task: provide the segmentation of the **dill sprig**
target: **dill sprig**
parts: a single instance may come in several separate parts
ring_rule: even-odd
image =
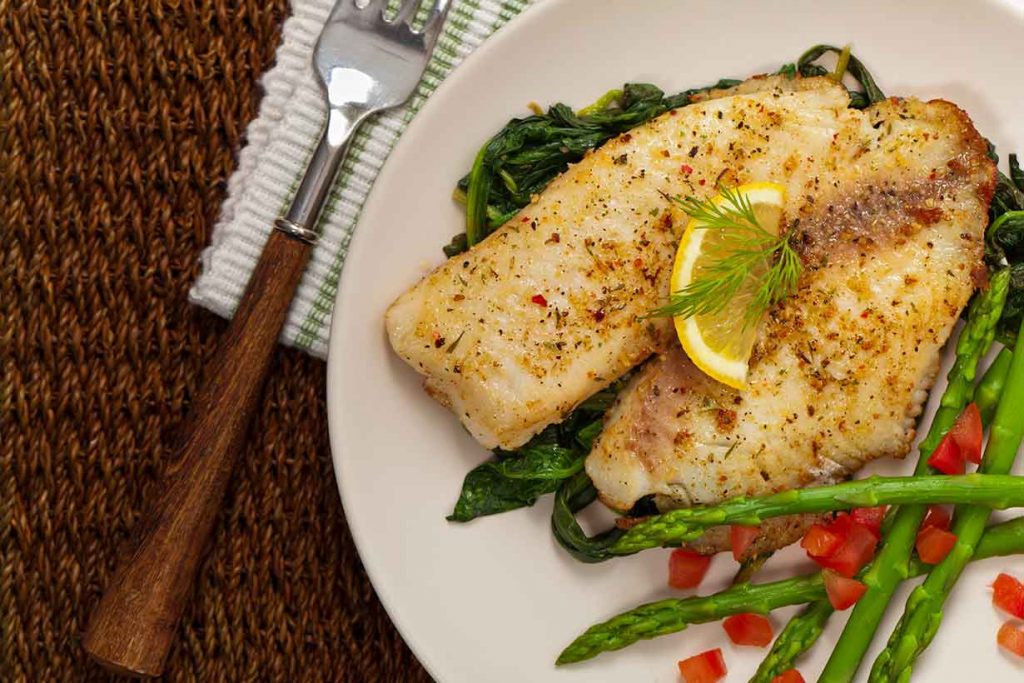
[[[720,188],[721,201],[703,200],[690,196],[682,198],[663,195],[699,223],[698,228],[717,231],[719,239],[707,248],[712,261],[703,274],[680,291],[671,293],[669,303],[651,312],[653,317],[687,317],[718,313],[731,303],[741,290],[748,287],[754,291],[743,317],[745,327],[756,324],[765,311],[795,291],[803,265],[791,242],[791,232],[776,236],[761,225],[748,196],[733,189]]]

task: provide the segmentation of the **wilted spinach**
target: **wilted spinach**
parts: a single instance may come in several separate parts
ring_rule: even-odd
[[[878,86],[870,72],[860,60],[850,53],[848,47],[843,48],[822,44],[814,46],[803,53],[797,61],[796,67],[801,76],[830,76],[840,81],[844,74],[848,74],[860,85],[860,90],[850,90],[850,107],[861,109],[885,99],[885,94]],[[830,53],[837,55],[838,61],[837,67],[831,71],[815,62],[823,56]]]
[[[563,480],[581,471],[585,452],[579,448],[567,448],[554,444],[538,444],[520,449],[514,453],[499,455],[471,470],[464,480],[461,494],[448,520],[453,521],[468,521],[477,517],[532,505],[541,495],[554,492]]]
[[[492,458],[470,471],[464,479],[461,492],[453,511],[447,518],[451,521],[467,522],[478,517],[533,505],[540,496],[556,491],[561,482],[581,472],[584,459],[601,429],[601,416],[606,406],[596,397],[605,396],[605,391],[595,395],[596,403],[582,405],[562,423],[548,427],[522,447],[513,451],[495,450]]]
[[[565,170],[569,164],[580,160],[586,152],[599,146],[608,140],[672,109],[689,103],[694,95],[716,88],[731,87],[740,81],[723,79],[712,85],[693,89],[669,96],[656,86],[648,84],[627,84],[598,101],[599,106],[575,112],[567,105],[560,103],[551,106],[546,113],[513,119],[481,148],[469,173],[458,182],[457,195],[466,198],[466,232],[454,238],[444,251],[449,257],[478,242],[530,202],[532,195],[541,192],[553,178]]]
[[[1020,165],[1016,154],[1010,154],[1009,159],[1010,179],[1019,190],[1024,191],[1024,172]]]
[[[590,479],[584,471],[563,483],[556,493],[551,523],[553,534],[560,545],[576,559],[582,562],[591,563],[601,562],[613,557],[610,551],[611,547],[625,532],[615,526],[592,537],[587,536],[575,518],[575,513],[586,507],[596,499],[597,492]]]
[[[990,223],[986,237],[986,258],[990,267],[1009,266],[1011,275],[1010,288],[998,331],[1000,341],[1006,344],[1015,344],[1016,333],[1024,316],[1024,177],[1016,155],[1010,154],[1009,159],[1009,175],[998,172],[996,187],[990,207]],[[995,152],[990,147],[990,155],[998,162]]]

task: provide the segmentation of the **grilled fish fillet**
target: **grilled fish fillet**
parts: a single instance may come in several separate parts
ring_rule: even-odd
[[[485,447],[515,448],[548,425],[562,420],[574,407],[661,348],[676,342],[667,320],[649,320],[642,317],[666,299],[672,255],[686,218],[661,195],[709,195],[717,185],[770,180],[788,185],[793,196],[803,196],[805,185],[819,178],[835,137],[854,124],[859,143],[869,147],[883,132],[861,125],[868,117],[849,110],[846,90],[827,79],[766,77],[714,94],[712,98],[668,113],[605,144],[554,180],[530,206],[484,241],[439,267],[396,300],[386,314],[386,329],[394,350],[425,378],[425,390],[457,415],[471,434]]]
[[[984,281],[983,236],[996,173],[983,141],[964,112],[946,101],[887,100],[860,112],[850,110],[800,189],[789,193],[785,214],[797,238],[805,269],[797,293],[770,311],[759,331],[746,390],[738,392],[707,377],[678,348],[659,356],[642,368],[621,393],[585,465],[606,505],[628,510],[638,498],[654,493],[660,509],[716,502],[737,495],[753,495],[837,481],[876,457],[906,455],[914,438],[916,421],[938,370],[939,352],[976,286]],[[784,519],[768,529],[758,548],[783,546],[801,535],[804,525]],[[704,542],[718,550],[727,542],[721,532]]]

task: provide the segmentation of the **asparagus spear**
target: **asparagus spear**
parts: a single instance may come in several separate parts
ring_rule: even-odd
[[[924,582],[913,590],[907,602],[906,610],[886,646],[877,659],[871,673],[869,681],[909,681],[914,661],[931,642],[941,622],[943,606],[967,562],[971,560],[988,520],[990,511],[978,505],[965,505],[956,509],[952,531],[957,537],[956,544],[944,560],[934,567]],[[989,439],[979,470],[985,473],[1005,473],[1010,471],[1024,435],[1024,418],[1020,408],[1024,403],[1024,348],[1014,352],[1005,387],[992,422]],[[1024,338],[1024,322],[1017,338]]]
[[[1007,292],[1001,288],[994,288],[983,294],[971,309],[963,339],[957,350],[958,361],[951,370],[946,394],[957,400],[944,399],[945,415],[940,414],[932,425],[923,455],[928,455],[966,402],[969,380],[964,369],[974,370],[978,361],[991,344],[986,327],[991,327],[998,319]],[[779,635],[752,681],[769,681],[774,676],[791,667],[795,659],[815,642],[832,612],[831,605],[825,600],[810,605],[793,619]],[[988,370],[975,391],[975,398],[986,424],[990,420],[1003,385],[1009,364],[1010,354],[1005,349]],[[889,515],[886,526],[890,528],[897,519],[909,527],[907,512],[901,516]],[[868,633],[861,632],[864,637],[856,639],[858,647],[868,645],[874,628]],[[855,619],[851,618],[851,634],[859,632]],[[851,635],[844,633],[845,643],[851,642]],[[920,469],[927,460],[922,456]],[[885,601],[877,601],[883,608]],[[863,610],[857,615],[863,617]]]
[[[974,395],[974,400],[978,407],[984,424],[989,424],[994,416],[996,407],[1004,386],[1009,369],[1012,356],[1010,349],[1003,347],[976,387]]]
[[[750,582],[756,573],[759,572],[767,561],[772,556],[773,552],[766,552],[746,559],[741,562],[738,570],[732,581],[733,584],[737,584]]]
[[[776,638],[770,650],[749,683],[768,683],[785,671],[794,667],[796,659],[808,650],[818,640],[834,610],[828,600],[819,600],[809,604],[791,619]],[[986,424],[990,422],[1006,379],[1012,355],[1009,350],[1004,348],[1000,352],[975,389],[974,399]],[[911,574],[922,573],[926,570],[917,565]]]
[[[789,490],[766,496],[750,498],[740,497],[729,499],[718,505],[679,509],[651,517],[628,530],[610,548],[611,554],[624,555],[659,546],[675,546],[694,540],[711,527],[728,524],[755,526],[769,518],[796,514],[825,512],[883,505],[969,503],[999,509],[1024,505],[1024,478],[1002,474],[968,474],[954,476],[884,477],[874,476],[829,486]]]
[[[742,583],[714,595],[676,599],[669,599],[643,605],[590,628],[563,651],[557,660],[557,664],[566,664],[589,659],[603,652],[621,649],[642,639],[648,639],[680,631],[692,624],[712,622],[737,613],[748,612],[767,613],[779,607],[827,599],[820,572],[807,575],[764,584]],[[990,527],[983,536],[973,559],[1024,553],[1024,516]],[[925,573],[929,567],[915,560],[909,564],[909,575],[916,576]],[[812,634],[808,647],[818,635]],[[802,651],[795,651],[791,656],[795,658]]]
[[[906,505],[890,515],[888,527],[883,536],[883,545],[862,578],[868,589],[855,606],[819,679],[819,683],[846,683],[852,679],[870,644],[888,604],[898,584],[908,576],[907,563],[911,555],[917,532],[927,510],[923,505]],[[926,438],[920,443],[920,457],[914,474],[923,475],[933,471],[927,464],[928,458],[970,399],[979,360],[991,346],[1009,289],[1009,272],[1003,269],[991,278],[989,288],[976,296],[969,309],[967,322],[957,342],[956,359],[947,376],[947,385]]]
[[[820,636],[834,610],[828,599],[819,599],[810,603],[789,621],[776,638],[770,650],[749,683],[768,683],[788,669],[794,668],[795,660],[812,646]]]

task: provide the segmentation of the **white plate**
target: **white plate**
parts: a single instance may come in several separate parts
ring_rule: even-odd
[[[498,32],[444,83],[409,127],[377,180],[352,243],[340,285],[329,349],[328,402],[334,462],[347,518],[364,564],[385,607],[417,656],[436,678],[445,682],[679,681],[675,661],[712,647],[722,646],[734,681],[753,671],[763,651],[731,646],[717,623],[691,629],[558,670],[552,664],[560,649],[586,626],[639,603],[671,594],[665,586],[667,551],[654,551],[597,565],[578,564],[557,546],[549,532],[550,496],[533,507],[460,525],[445,522],[466,472],[489,455],[464,432],[455,418],[425,395],[416,374],[390,352],[383,329],[382,314],[395,297],[443,259],[440,247],[461,230],[460,215],[450,198],[452,187],[469,165],[480,143],[531,102],[582,105],[626,81],[649,81],[671,92],[728,76],[741,78],[792,61],[812,43],[853,44],[888,93],[949,98],[967,109],[980,130],[1005,151],[1024,150],[1024,7],[1021,3],[871,0],[867,2],[781,1],[684,2],[679,0],[545,0]],[[986,681],[1018,680],[1022,669],[996,651],[995,636],[1002,618],[992,610],[986,585],[1003,568],[1024,575],[1024,559],[994,559],[971,568],[959,584],[938,637],[917,668],[918,681],[969,680],[983,671]],[[820,670],[843,621],[838,617],[801,667],[808,675]],[[721,555],[701,590],[723,588],[736,567]],[[901,594],[880,631],[887,636],[904,601]],[[779,557],[764,576],[785,573],[788,561]],[[802,567],[798,552],[789,551],[788,567]],[[773,619],[780,628],[791,612],[786,609]]]

